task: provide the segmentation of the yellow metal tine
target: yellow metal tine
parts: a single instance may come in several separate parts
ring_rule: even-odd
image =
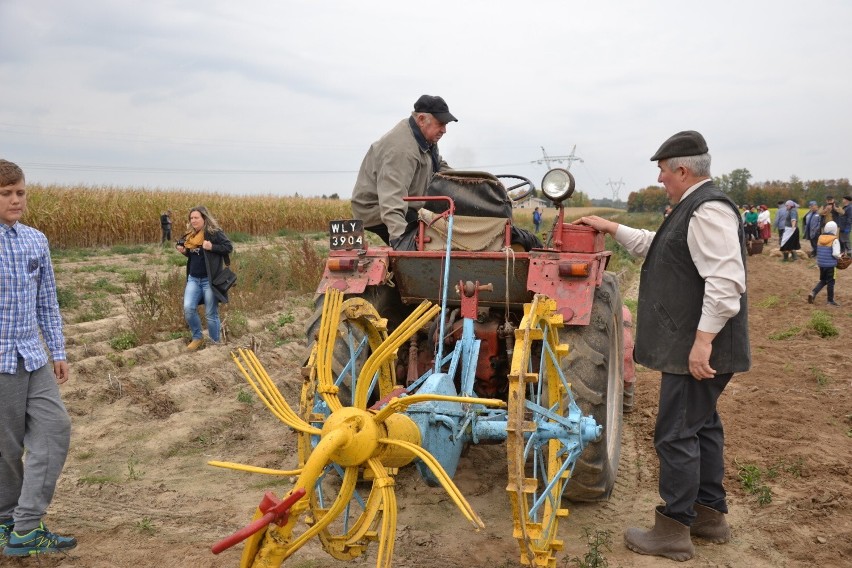
[[[232,357],[239,370],[241,371],[245,379],[268,409],[281,421],[289,426],[290,426],[289,422],[263,394],[243,366],[237,357],[237,356],[232,353]]]
[[[383,438],[379,442],[405,448],[424,462],[436,476],[450,497],[455,503],[465,517],[478,528],[484,528],[484,524],[461,493],[457,486],[453,482],[440,464],[430,453],[419,446],[406,441]]]
[[[346,468],[338,495],[326,514],[295,539],[287,546],[284,558],[282,560],[287,558],[300,548],[308,541],[315,536],[339,516],[344,510],[350,501],[355,490],[358,476],[358,467],[354,466]],[[296,487],[302,487],[297,482]]]
[[[422,312],[431,303],[425,300],[388,338],[370,357],[365,364],[359,376],[359,385],[355,400],[356,404],[366,405],[367,393],[372,377],[386,360],[392,356],[402,344],[434,317],[440,310],[440,306],[434,306],[426,311]],[[419,312],[423,313],[418,317],[412,317]]]
[[[302,420],[293,410],[264,368],[254,352],[248,349],[246,352],[256,370],[257,375],[260,377],[267,390],[277,402],[281,411],[295,420]]]
[[[384,505],[384,511],[377,555],[377,568],[391,568],[395,542],[395,536],[397,521],[397,505],[394,487],[394,480],[387,472],[380,460],[372,458],[367,461],[375,477],[374,485],[379,484]]]
[[[224,462],[212,460],[206,463],[211,466],[246,472],[280,476],[293,476],[301,474],[302,470],[301,469],[291,470],[280,470],[247,465],[233,462]]]
[[[340,291],[333,288],[328,288],[326,294],[323,305],[323,312],[317,341],[319,356],[317,360],[317,375],[318,383],[321,387],[320,394],[332,412],[343,406],[336,396],[331,396],[328,391],[334,386],[332,367],[332,359],[338,326],[339,324],[340,308],[342,304],[342,295]]]
[[[232,357],[252,388],[261,400],[278,419],[295,430],[312,434],[320,434],[322,431],[308,424],[292,411],[286,403],[284,407],[277,403],[275,396],[269,396],[268,388],[263,389],[266,394],[261,391],[261,387],[255,382],[258,377],[254,370],[255,379],[251,378],[236,356],[232,352]],[[243,349],[238,349],[240,356],[251,370],[250,360]]]
[[[422,402],[435,401],[455,402],[473,404],[481,404],[487,407],[505,408],[507,405],[504,401],[497,399],[483,399],[475,397],[467,397],[433,394],[427,394],[423,393],[401,397],[396,397],[390,400],[373,418],[375,422],[380,423],[385,421],[390,415],[404,410],[411,405]]]
[[[393,347],[398,337],[406,333],[420,316],[432,304],[424,300],[372,353],[364,364],[358,377],[358,384],[354,393],[353,405],[358,408],[366,407],[367,394],[374,375],[396,349]],[[415,331],[420,328],[414,328]]]
[[[356,524],[352,528],[351,536],[346,544],[350,546],[360,541],[371,528],[373,520],[380,511],[383,503],[382,494],[380,491],[371,491],[367,501],[364,507],[364,512],[361,516]]]

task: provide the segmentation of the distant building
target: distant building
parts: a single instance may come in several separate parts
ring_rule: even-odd
[[[514,204],[514,207],[518,209],[533,209],[536,207],[543,209],[553,207],[553,203],[548,200],[535,197],[532,197],[520,203]]]

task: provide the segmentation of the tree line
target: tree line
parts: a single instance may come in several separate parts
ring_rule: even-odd
[[[713,177],[714,183],[738,205],[753,204],[753,205],[764,204],[772,208],[778,203],[792,199],[802,207],[812,200],[822,204],[827,196],[831,195],[838,199],[845,195],[852,195],[852,185],[847,178],[823,180],[802,181],[796,176],[792,176],[789,181],[767,181],[750,183],[752,175],[746,168],[740,168],[721,176]],[[630,212],[645,212],[662,211],[669,202],[663,187],[652,185],[629,194],[626,209]]]

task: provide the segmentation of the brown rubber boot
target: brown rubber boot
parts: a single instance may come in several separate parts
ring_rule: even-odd
[[[662,507],[657,507],[655,514],[655,524],[653,528],[647,531],[635,528],[628,528],[624,534],[625,545],[631,550],[640,554],[661,556],[678,561],[685,561],[691,559],[694,555],[694,548],[690,536],[690,527],[662,514]]]
[[[729,526],[725,518],[725,514],[709,507],[695,503],[694,510],[697,515],[690,528],[690,535],[701,538],[716,544],[728,543],[731,535]]]

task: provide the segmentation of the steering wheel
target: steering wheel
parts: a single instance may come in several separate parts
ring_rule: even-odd
[[[520,182],[510,186],[504,184],[508,196],[513,203],[518,203],[524,200],[534,193],[536,189],[532,181],[525,177],[516,175],[506,174],[500,174],[495,176],[502,181],[503,178],[515,180],[520,180]]]

